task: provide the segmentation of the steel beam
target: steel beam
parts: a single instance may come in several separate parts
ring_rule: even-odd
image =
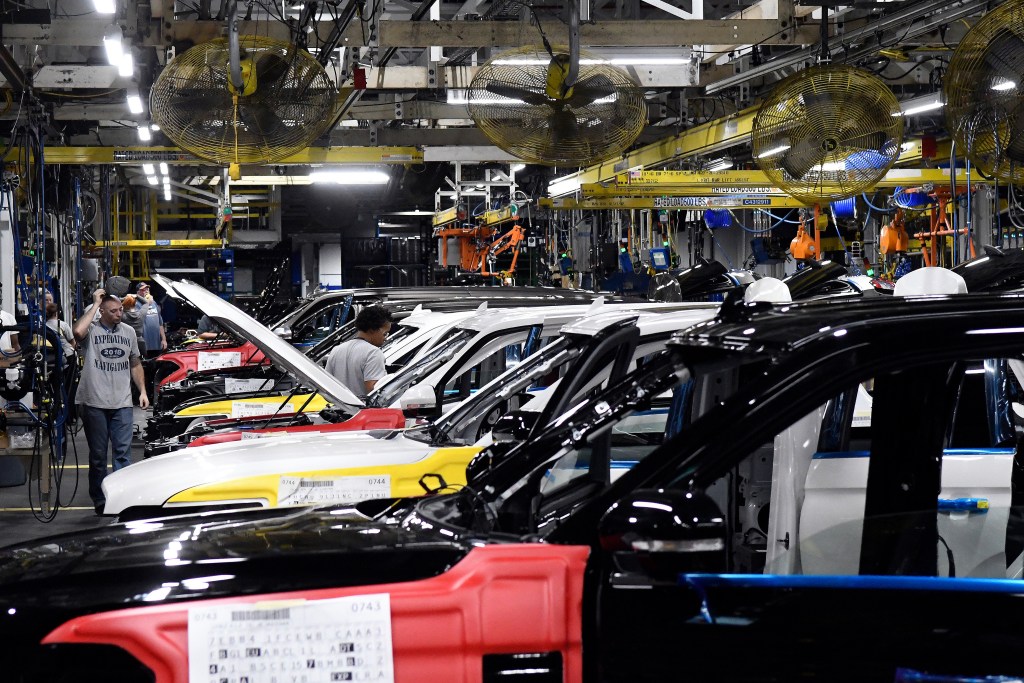
[[[581,46],[666,46],[717,44],[809,44],[816,40],[814,27],[796,27],[782,36],[777,19],[696,19],[692,20],[605,20],[581,26]],[[515,21],[417,21],[386,19],[380,21],[379,47],[390,48],[444,46],[508,47],[540,42],[540,34],[535,27]],[[83,17],[79,18],[54,18],[50,24],[9,24],[4,26],[3,42],[8,45],[44,45],[101,46],[108,19]],[[200,43],[225,36],[226,22],[211,20],[176,20],[144,35],[140,45],[162,47],[185,41]],[[256,34],[287,41],[292,39],[291,28],[278,22],[257,21],[240,21],[239,28],[241,34]],[[339,47],[365,47],[370,40],[364,40],[360,26],[354,22],[343,31],[338,43]],[[551,22],[544,27],[550,42],[566,43],[568,34],[564,26]],[[335,22],[319,22],[317,35],[328,36],[335,27]]]
[[[780,39],[778,20],[688,20],[646,20],[642,22],[623,20],[611,20],[580,26],[581,46],[673,47],[711,43],[736,43],[791,44],[794,38]],[[413,47],[427,47],[434,45],[449,47],[477,46],[503,47],[539,43],[539,34],[536,27],[519,22],[499,21],[467,22],[463,21],[421,22],[381,21],[380,44]],[[550,43],[564,44],[569,40],[566,26],[552,23],[544,27]],[[799,28],[797,41],[812,42],[814,32]]]
[[[986,0],[969,0],[953,5],[946,0],[923,0],[919,2],[910,3],[877,21],[846,32],[829,40],[828,49],[834,52],[843,52],[843,59],[852,59],[855,53],[844,51],[844,47],[862,40],[871,46],[861,49],[866,52],[876,51],[882,43],[882,33],[907,24],[912,24],[903,36],[912,37],[972,14],[989,4]],[[821,48],[816,46],[785,55],[743,72],[708,85],[707,93],[712,94],[741,84],[784,68],[815,60]],[[935,16],[924,18],[924,14],[938,12]],[[722,41],[731,42],[749,43],[757,41]]]

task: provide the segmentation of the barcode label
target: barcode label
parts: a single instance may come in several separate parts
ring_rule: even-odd
[[[377,683],[394,683],[394,672],[390,594],[371,593],[324,600],[297,600],[220,604],[201,601],[188,606],[188,683],[333,683],[337,681],[373,681]]]
[[[283,609],[265,610],[232,611],[231,616],[231,621],[277,620],[290,618],[290,612],[288,608],[281,608]]]
[[[386,498],[391,496],[390,474],[376,475],[324,477],[312,477],[280,476],[277,506],[308,505],[339,503],[353,503],[376,498]]]
[[[334,486],[334,481],[314,480],[303,480],[305,479],[299,481],[299,488],[330,488]]]

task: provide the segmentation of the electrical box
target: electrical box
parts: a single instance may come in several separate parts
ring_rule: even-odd
[[[670,267],[670,256],[669,249],[665,248],[654,248],[650,249],[650,256],[651,264],[655,271],[662,272],[667,271]]]

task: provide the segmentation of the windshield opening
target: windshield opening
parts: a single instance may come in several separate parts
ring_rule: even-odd
[[[377,389],[370,393],[367,398],[367,405],[378,407],[386,407],[392,405],[411,386],[435,370],[449,360],[469,342],[476,334],[474,330],[452,329],[436,345],[433,350],[405,368]]]
[[[479,434],[466,435],[466,430],[473,431],[473,426],[493,421],[488,419],[498,405],[520,393],[546,388],[559,379],[560,375],[559,369],[579,355],[581,344],[578,339],[571,337],[562,337],[508,370],[483,387],[470,399],[463,402],[436,423],[438,434],[450,439],[463,440],[470,438],[475,441]]]

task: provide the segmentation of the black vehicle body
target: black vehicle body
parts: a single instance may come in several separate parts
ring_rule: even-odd
[[[964,277],[968,292],[991,291],[1006,291],[1017,290],[1024,286],[1024,249],[1002,249],[992,246],[985,246],[981,255],[959,264],[950,270]]]
[[[676,337],[665,354],[649,361],[523,444],[483,467],[472,487],[454,495],[359,506],[370,522],[343,508],[233,512],[141,522],[69,534],[0,550],[0,612],[16,617],[0,622],[0,646],[20,655],[7,660],[21,669],[50,666],[87,674],[91,662],[134,634],[103,627],[102,613],[113,610],[126,617],[139,607],[179,610],[230,596],[264,600],[286,591],[361,586],[369,593],[391,590],[397,602],[404,589],[456,571],[490,547],[522,552],[519,577],[535,548],[585,549],[581,599],[565,603],[566,614],[581,619],[582,669],[572,668],[574,648],[522,651],[490,641],[486,619],[465,658],[484,681],[510,680],[487,666],[501,653],[527,658],[558,654],[543,680],[657,681],[671,680],[760,681],[963,681],[1023,674],[1024,617],[1020,612],[1022,581],[939,576],[941,545],[935,521],[943,451],[959,402],[966,361],[1005,356],[1020,359],[1024,343],[1024,296],[967,296],[906,301],[889,297],[780,306],[726,302],[720,320],[700,324]],[[761,573],[733,524],[747,500],[721,497],[718,485],[734,486],[737,467],[771,439],[857,383],[874,381],[868,481],[858,570],[845,577]],[[662,434],[640,441],[616,428],[625,416],[638,415],[671,389],[673,406]],[[106,642],[99,651],[63,640],[39,649],[39,637],[75,615],[87,615],[81,642]],[[138,662],[123,652],[107,666],[108,681],[142,680]],[[610,476],[616,442],[646,451],[621,477]],[[565,454],[577,456],[564,483],[544,488]],[[222,568],[201,563],[231,559],[222,581],[203,580]],[[415,680],[396,653],[396,680]],[[1019,526],[1009,525],[1005,541],[1020,546]],[[437,629],[452,628],[435,603]],[[524,628],[548,632],[547,621]],[[789,549],[789,538],[768,541]]]
[[[721,301],[725,294],[738,288],[742,289],[748,284],[759,277],[756,273],[747,272],[739,273],[732,273],[719,261],[702,260],[692,266],[683,270],[657,274],[651,278],[648,290],[648,298],[653,301],[673,302],[688,301]]]

